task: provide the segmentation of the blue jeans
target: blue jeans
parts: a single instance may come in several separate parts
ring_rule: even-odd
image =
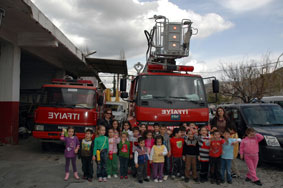
[[[123,177],[128,175],[128,164],[129,158],[121,157],[122,156],[119,157],[120,161],[120,176],[124,176]]]
[[[164,169],[164,175],[171,175],[170,168],[171,166],[170,163],[171,165],[170,161],[170,157],[166,156],[165,155]]]
[[[225,173],[226,170],[226,176],[227,182],[232,181],[231,172],[231,167],[232,159],[221,159],[221,175],[222,181],[224,181]]]
[[[106,166],[107,159],[108,157],[108,153],[106,149],[103,149],[100,153],[100,162],[97,162],[97,177],[100,178],[100,177],[105,178],[107,177]]]

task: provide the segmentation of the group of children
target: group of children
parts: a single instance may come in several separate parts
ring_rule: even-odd
[[[74,132],[74,128],[69,127],[66,136],[63,130],[60,139],[66,142],[65,156],[66,160],[65,173],[65,180],[69,179],[69,166],[71,160],[75,178],[79,179],[76,167],[76,154],[81,158],[82,164],[83,178],[92,181],[93,177],[93,161],[97,162],[97,177],[99,182],[105,182],[112,177],[118,178],[118,160],[119,162],[119,171],[120,179],[128,179],[129,172],[134,177],[136,177],[139,183],[147,182],[152,179],[156,182],[161,182],[168,179],[169,174],[172,179],[179,178],[184,179],[187,183],[192,175],[193,181],[208,182],[208,174],[210,174],[210,182],[219,184],[225,182],[225,176],[228,183],[232,184],[232,175],[236,178],[239,174],[235,160],[238,154],[239,141],[241,142],[240,149],[240,157],[245,160],[249,170],[246,176],[246,181],[251,181],[258,185],[262,185],[256,174],[256,169],[258,158],[258,143],[263,139],[262,135],[256,133],[252,128],[248,128],[246,132],[247,137],[242,140],[237,137],[237,133],[233,128],[225,130],[223,136],[216,128],[209,132],[206,127],[202,127],[198,130],[195,124],[191,123],[188,127],[185,123],[178,128],[174,128],[172,133],[168,131],[166,126],[160,126],[156,123],[153,127],[153,131],[147,130],[146,124],[131,128],[130,122],[124,122],[120,129],[118,121],[114,120],[111,128],[108,129],[108,136],[105,136],[106,132],[106,128],[98,124],[96,138],[92,142],[93,132],[91,129],[86,129],[85,137],[80,143]],[[201,168],[198,177],[197,170],[198,165]]]

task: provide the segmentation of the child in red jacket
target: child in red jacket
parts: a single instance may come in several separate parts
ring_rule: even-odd
[[[184,177],[184,170],[182,167],[184,164],[182,157],[184,142],[184,138],[181,138],[181,132],[179,128],[174,128],[172,136],[173,136],[170,140],[171,151],[170,151],[172,158],[172,179],[175,179],[176,176],[183,177]]]
[[[224,139],[222,139],[219,131],[218,130],[214,130],[212,133],[212,137],[210,140],[210,148],[209,152],[210,160],[210,177],[212,185],[215,181],[219,186],[221,179],[221,175],[220,171],[221,165],[222,145],[225,143]]]

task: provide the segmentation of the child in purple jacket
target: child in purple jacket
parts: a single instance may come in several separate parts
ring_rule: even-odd
[[[80,143],[78,139],[74,134],[75,134],[74,129],[73,127],[68,127],[67,132],[68,136],[66,137],[63,135],[65,134],[65,130],[63,128],[60,139],[61,140],[65,142],[65,150],[64,155],[66,159],[65,170],[65,176],[64,180],[67,181],[69,177],[69,170],[70,160],[72,163],[72,165],[75,179],[80,179],[78,175],[77,169],[76,166],[76,154],[77,154],[79,149]]]

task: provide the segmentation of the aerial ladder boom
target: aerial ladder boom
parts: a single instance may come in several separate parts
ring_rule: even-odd
[[[198,30],[192,27],[192,21],[188,19],[184,19],[180,22],[169,22],[169,19],[164,16],[159,15],[159,16],[155,15],[152,19],[155,19],[155,25],[150,32],[144,30],[147,40],[148,44],[148,48],[146,54],[146,63],[145,67],[144,72],[146,72],[149,64],[157,64],[167,66],[176,65],[176,59],[185,57],[189,56],[189,52],[190,40],[192,35],[196,35]]]

